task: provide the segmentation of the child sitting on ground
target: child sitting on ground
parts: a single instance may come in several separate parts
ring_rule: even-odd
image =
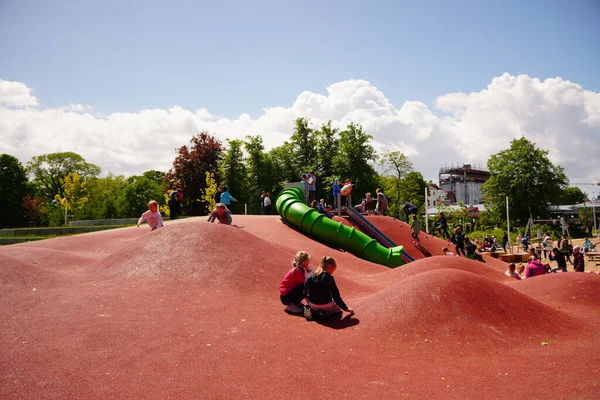
[[[521,279],[525,279],[527,277],[524,274],[525,270],[525,266],[523,264],[519,264],[518,268],[517,266],[517,271],[521,278]]]
[[[525,267],[521,262],[517,267],[517,273],[520,275],[521,279],[525,279],[526,277],[524,273],[525,271]]]
[[[301,302],[304,298],[304,285],[306,277],[306,273],[311,271],[309,267],[310,262],[310,258],[309,254],[303,251],[299,251],[294,258],[292,269],[285,275],[280,285],[280,297],[282,304],[287,306],[285,311],[294,314],[300,314],[304,312],[304,308]]]
[[[137,223],[138,229],[141,224],[146,220],[152,231],[153,230],[163,226],[163,221],[160,213],[158,210],[158,204],[155,200],[151,200],[148,204],[149,210],[143,213]]]
[[[444,254],[444,255],[449,256],[455,256],[455,254],[449,251],[447,247],[443,247],[445,248],[442,248],[442,250]]]
[[[354,314],[354,310],[348,307],[342,299],[334,279],[333,275],[337,267],[335,260],[331,257],[325,255],[321,260],[318,268],[310,273],[306,279],[305,284],[305,294],[308,301],[309,309],[310,313],[306,314],[307,319],[316,319],[340,313],[344,310],[351,314]]]
[[[514,263],[510,263],[508,269],[505,273],[506,276],[519,280],[521,280],[521,275],[517,272],[516,271],[516,266]]]
[[[228,209],[225,205],[221,203],[217,203],[214,208],[207,221],[207,222],[211,223],[217,220],[222,224],[232,225],[232,217]]]

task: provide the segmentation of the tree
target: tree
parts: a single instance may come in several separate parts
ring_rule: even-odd
[[[133,176],[125,180],[125,184],[116,200],[116,205],[118,213],[121,217],[128,218],[137,217],[147,210],[149,201],[156,200],[159,204],[159,206],[164,204],[164,195],[162,186],[155,182],[144,176]]]
[[[61,181],[70,173],[77,173],[82,180],[96,176],[101,172],[100,167],[94,164],[87,163],[83,157],[78,154],[71,152],[61,152],[35,156],[27,165],[27,170],[29,174],[33,176],[33,180],[40,194],[50,199],[54,199],[57,194],[63,196]]]
[[[25,222],[22,204],[22,199],[26,196],[28,179],[24,168],[18,159],[8,154],[2,154],[0,157],[0,209],[1,213],[0,222],[0,228],[17,227]]]
[[[178,149],[178,153],[173,163],[173,166],[166,175],[165,180],[171,184],[182,188],[184,196],[182,202],[182,206],[185,212],[195,215],[206,215],[207,203],[201,199],[202,194],[206,187],[205,173],[208,171],[215,174],[215,179],[219,182],[219,177],[218,164],[222,158],[223,148],[222,144],[219,140],[205,132],[201,132],[190,139],[191,147],[183,146]]]
[[[308,118],[297,118],[295,122],[294,132],[290,138],[290,141],[293,147],[293,153],[295,157],[297,173],[306,173],[316,167],[317,163],[317,142],[314,130],[309,127],[310,121]]]
[[[581,190],[580,188],[576,187],[567,187],[559,194],[558,198],[552,203],[559,205],[571,205],[584,203],[588,199],[588,195]]]
[[[400,192],[407,175],[413,171],[413,164],[404,154],[398,151],[390,152],[383,155],[380,160],[380,165],[383,170],[385,185],[387,189],[386,192],[389,202],[389,210],[391,215],[398,217],[402,217],[404,203],[409,200],[405,196],[414,197],[411,191],[404,190],[404,195]]]
[[[236,198],[240,204],[246,203],[248,199],[246,194],[247,182],[247,172],[244,157],[242,150],[243,142],[237,139],[233,140],[227,140],[229,146],[221,163],[220,164],[220,171],[223,184],[227,185],[232,196]]]
[[[486,208],[499,213],[505,205],[505,196],[509,196],[511,218],[523,223],[527,221],[530,216],[537,217],[544,217],[548,215],[548,208],[554,193],[561,193],[568,182],[562,167],[553,165],[548,158],[548,152],[535,147],[534,143],[523,137],[512,141],[509,149],[503,150],[491,156],[487,163],[491,176],[489,180],[483,185],[482,189],[486,197]]]
[[[214,209],[216,203],[215,198],[218,189],[217,184],[214,178],[214,174],[207,171],[206,174],[206,188],[203,193],[202,199],[208,204],[209,211]]]
[[[119,213],[117,205],[117,198],[126,185],[126,178],[121,175],[116,176],[109,172],[108,176],[101,178],[94,177],[86,180],[87,185],[88,201],[85,208],[81,210],[75,210],[75,215],[77,219],[113,219],[123,217]]]
[[[321,128],[315,132],[317,147],[317,173],[321,183],[317,185],[317,192],[318,198],[326,198],[330,204],[333,199],[331,190],[327,190],[332,187],[336,174],[334,166],[334,159],[338,151],[339,142],[337,137],[339,130],[332,128],[332,121],[322,124]]]
[[[363,131],[362,126],[350,123],[345,130],[341,131],[339,135],[339,149],[338,153],[334,159],[334,167],[343,181],[346,178],[350,178],[357,185],[353,191],[354,197],[362,196],[366,190],[371,190],[380,185],[380,179],[372,164],[376,157],[376,153],[371,144],[372,137]]]
[[[39,218],[45,214],[44,203],[45,203],[43,199],[38,197],[34,197],[29,194],[27,194],[23,199],[22,205],[25,210],[26,215],[27,215],[31,222],[35,225]]]
[[[65,212],[65,225],[67,225],[67,213],[75,208],[82,209],[88,200],[87,193],[87,186],[86,182],[82,180],[78,173],[68,173],[67,176],[60,181],[63,195],[58,194],[54,197],[63,208]]]
[[[152,181],[165,186],[165,190],[166,189],[167,183],[165,180],[166,174],[165,172],[154,170],[149,170],[142,173],[142,176],[146,177]]]
[[[248,181],[247,191],[249,198],[249,213],[254,214],[260,214],[261,209],[259,200],[262,190],[270,192],[275,188],[272,179],[270,160],[265,152],[262,137],[258,136],[247,136],[244,145],[245,149],[248,154],[246,162]]]

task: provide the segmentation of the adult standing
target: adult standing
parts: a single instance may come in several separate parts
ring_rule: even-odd
[[[352,207],[351,200],[351,194],[353,189],[353,185],[351,179],[346,179],[342,188],[341,187],[342,204],[345,204],[347,208],[348,207]],[[340,207],[343,205],[339,205]]]
[[[585,269],[584,256],[581,250],[580,246],[575,246],[573,249],[573,262],[574,270],[577,272],[584,272]]]
[[[509,237],[507,232],[504,232],[502,239],[502,247],[504,252],[506,252],[506,247],[508,243]]]
[[[266,193],[263,202],[263,212],[265,215],[269,215],[270,214],[271,204],[270,193]]]
[[[554,245],[553,243],[553,239],[552,238],[548,232],[546,232],[544,239],[542,243],[544,250],[543,249],[544,254],[544,258],[548,258],[548,254],[552,254],[552,250]]]
[[[307,181],[307,188],[309,196],[309,200],[308,198],[309,203],[316,200],[316,185],[317,179],[315,175],[314,171],[310,170]]]
[[[229,192],[228,188],[225,184],[222,188],[221,200],[220,203],[224,204],[230,211],[233,215],[234,211],[233,206],[237,201]]]
[[[181,207],[180,204],[182,194],[180,189],[174,186],[171,192],[168,197],[168,202],[170,218],[171,220],[175,220],[179,216]]]
[[[219,186],[214,196],[214,200],[215,204],[219,203],[221,202],[222,186]]]
[[[261,192],[260,201],[260,211],[261,215],[265,215],[265,196],[266,192],[264,191]]]
[[[560,251],[565,257],[568,262],[571,263],[570,256],[570,250],[571,252],[569,240],[567,235],[566,232],[563,236],[559,246]]]

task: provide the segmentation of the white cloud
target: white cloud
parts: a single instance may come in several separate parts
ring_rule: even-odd
[[[262,134],[267,149],[279,145],[291,135],[295,117],[309,117],[315,126],[331,119],[335,127],[342,128],[350,122],[360,123],[373,138],[377,151],[396,150],[404,151],[426,178],[437,179],[437,172],[442,163],[467,162],[484,165],[490,155],[508,147],[510,141],[523,135],[544,149],[549,150],[552,161],[562,164],[571,180],[600,182],[600,162],[597,155],[600,151],[600,94],[584,90],[580,85],[558,78],[541,80],[524,75],[516,76],[505,74],[493,79],[487,87],[478,92],[445,94],[437,98],[433,109],[421,102],[407,101],[397,108],[375,87],[365,80],[351,80],[334,83],[326,89],[326,94],[302,92],[290,107],[280,106],[266,109],[256,120],[245,114],[235,119],[218,118],[205,109],[187,110],[175,105],[169,109],[141,110],[134,113],[115,113],[105,116],[91,114],[91,107],[73,104],[60,108],[30,108],[38,103],[24,83],[0,81],[0,100],[9,107],[0,106],[0,148],[25,162],[35,155],[59,151],[75,151],[107,172],[137,174],[148,169],[166,170],[170,167],[177,148],[188,142],[192,135],[202,130],[215,134],[219,139],[242,138],[248,134]]]
[[[36,97],[32,95],[32,90],[25,85],[24,83],[20,82],[7,81],[0,79],[0,105],[4,104],[5,105],[15,107],[20,107],[37,106],[38,102]]]

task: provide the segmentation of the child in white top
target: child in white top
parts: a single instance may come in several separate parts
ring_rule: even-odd
[[[160,212],[158,210],[158,204],[154,199],[148,203],[149,210],[143,213],[138,221],[137,226],[139,229],[140,224],[146,221],[151,228],[151,230],[164,226]]]
[[[519,280],[521,280],[522,279],[520,274],[516,271],[516,265],[513,263],[512,262],[509,266],[508,270],[505,273],[506,276]]]
[[[442,248],[442,250],[444,254],[444,255],[449,256],[455,256],[455,254],[449,251],[447,247],[443,247],[445,248]]]

